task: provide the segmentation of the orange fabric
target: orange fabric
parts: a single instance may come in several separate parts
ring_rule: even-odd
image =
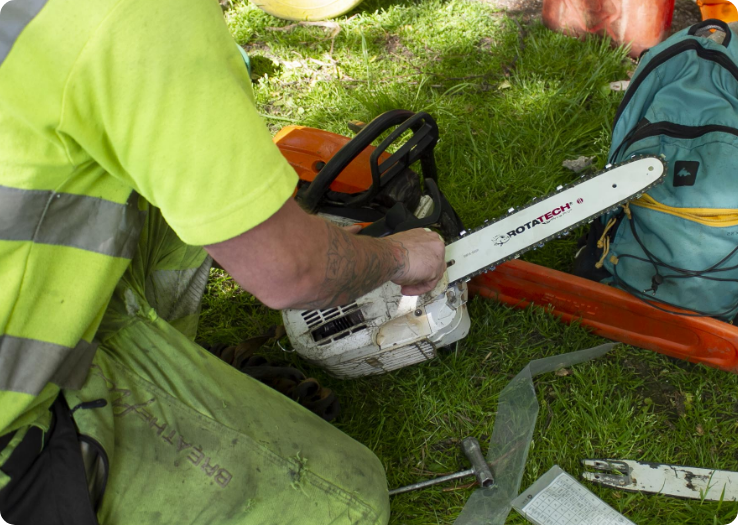
[[[735,22],[738,21],[738,10],[732,3],[727,0],[697,0],[697,4],[700,8],[703,20],[712,19],[720,19],[727,23]]]

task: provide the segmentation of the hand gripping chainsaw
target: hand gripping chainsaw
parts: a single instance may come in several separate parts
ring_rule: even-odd
[[[433,151],[438,139],[438,128],[431,115],[395,109],[376,118],[351,139],[313,128],[287,126],[276,135],[274,141],[301,178],[295,197],[308,212],[319,214],[341,225],[362,223],[362,234],[379,237],[417,227],[436,228],[449,241],[446,248],[447,273],[434,290],[421,296],[402,296],[399,286],[390,282],[346,305],[320,310],[284,310],[282,314],[287,334],[296,353],[342,379],[383,373],[434,358],[438,349],[466,337],[471,323],[466,305],[468,294],[466,281],[551,240],[635,198],[663,180],[667,167],[661,157],[635,157],[590,176],[585,176],[545,197],[471,230],[465,231],[458,217],[440,191]],[[417,163],[421,169],[422,178],[410,168]],[[378,147],[371,144],[386,134]]]

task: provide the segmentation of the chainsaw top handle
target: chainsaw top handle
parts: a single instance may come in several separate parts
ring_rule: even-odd
[[[366,190],[350,197],[343,205],[350,207],[355,207],[367,204],[375,197],[384,184],[419,160],[421,164],[424,180],[437,180],[437,173],[433,151],[439,136],[438,126],[433,118],[425,112],[414,113],[411,111],[398,109],[385,112],[366,125],[353,139],[340,149],[323,167],[312,182],[298,191],[296,198],[305,210],[312,213],[317,212],[322,199],[331,184],[348,165],[363,151],[389,129],[396,126],[395,130],[375,149],[370,158],[372,185]],[[414,134],[398,150],[382,160],[381,155],[409,128]]]

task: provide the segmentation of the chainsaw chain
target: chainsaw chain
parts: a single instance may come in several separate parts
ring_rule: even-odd
[[[663,182],[667,174],[668,166],[663,155],[657,157],[650,155],[634,155],[626,161],[609,165],[605,169],[590,175],[583,175],[577,180],[566,185],[558,186],[556,190],[542,198],[534,198],[528,203],[518,208],[509,211],[507,215],[499,217],[491,221],[487,221],[482,225],[476,228],[463,231],[461,235],[446,244],[447,246],[463,238],[487,228],[515,213],[519,213],[529,207],[586,182],[615,169],[637,161],[644,158],[658,158],[664,167],[663,173],[661,177],[643,189],[614,205],[584,219],[575,224],[544,239],[540,242],[529,246],[494,262],[451,283],[451,285],[463,282],[467,282],[475,276],[494,270],[498,265],[513,259],[517,259],[526,252],[540,248],[553,239],[558,239],[569,234],[573,230],[585,224],[592,223],[596,218],[616,210],[624,204],[640,197],[650,189]]]

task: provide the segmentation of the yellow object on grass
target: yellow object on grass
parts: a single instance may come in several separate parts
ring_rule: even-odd
[[[336,17],[346,13],[360,4],[363,0],[255,0],[254,4],[266,12],[278,18],[296,21],[317,21],[324,20]]]

